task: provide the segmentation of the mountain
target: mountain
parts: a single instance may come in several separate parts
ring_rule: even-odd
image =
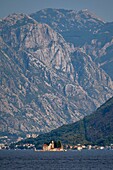
[[[113,73],[112,75],[113,67],[113,22],[109,23],[105,22],[94,14],[87,10],[87,9],[79,11],[59,9],[45,9],[32,14],[31,13],[31,17],[41,23],[45,23],[49,25],[56,31],[60,33],[64,38],[67,41],[74,44],[74,46],[84,49],[85,53],[91,56],[92,60],[96,62],[96,64],[106,72],[112,79],[113,81]]]
[[[63,125],[63,126],[48,133],[40,135],[35,139],[34,140],[30,139],[26,140],[26,142],[31,141],[35,143],[38,143],[38,145],[42,145],[44,143],[49,142],[52,140],[59,140],[63,142],[65,144],[75,145],[79,143],[82,144],[89,144],[104,145],[108,145],[112,143],[113,143],[113,97],[110,99],[104,104],[100,107],[92,114],[88,116],[84,117],[85,118],[81,120],[72,124],[67,125]]]
[[[113,73],[112,75],[113,67],[113,22],[109,23],[107,23],[102,26],[97,32],[93,38],[89,43],[84,44],[83,49],[84,47],[84,49],[88,54],[92,56],[92,58],[100,67],[100,68],[104,69],[104,70],[112,79],[113,81]]]
[[[6,132],[19,134],[23,133],[34,132],[38,133],[48,131],[53,128],[61,125],[73,119],[78,119],[83,115],[81,114],[77,115],[77,113],[71,118],[72,109],[76,110],[76,105],[70,100],[63,95],[64,88],[66,84],[73,84],[73,82],[64,75],[57,74],[55,68],[59,67],[59,64],[64,69],[71,69],[71,63],[69,62],[70,58],[69,57],[68,46],[60,35],[53,31],[49,26],[38,23],[28,16],[22,14],[18,15],[14,14],[4,19],[1,24],[2,28],[2,34],[1,45],[2,49],[0,54],[1,64],[1,127],[1,131]],[[62,59],[62,63],[58,62],[59,58],[59,54]],[[67,114],[63,113],[65,109]],[[54,63],[51,66],[50,63]]]
[[[108,74],[100,68],[89,53],[86,53],[85,47],[81,48],[67,42],[63,36],[45,23],[40,23],[30,16],[23,14],[12,14],[0,21],[1,30],[0,45],[1,46],[0,53],[0,94],[1,98],[0,103],[0,131],[5,134],[13,134],[22,135],[28,133],[40,133],[47,132],[62,125],[74,122],[89,114],[102,104],[113,95],[113,82]],[[100,27],[105,23],[98,19],[93,16],[94,23]],[[92,21],[88,20],[89,26],[92,25]]]
[[[64,37],[66,41],[73,43],[78,46],[85,43],[86,41],[92,37],[93,32],[100,28],[100,26],[104,25],[104,21],[103,21],[99,18],[98,18],[93,14],[86,9],[85,10],[77,11],[79,12],[72,10],[56,9],[52,9],[48,8],[50,9],[45,9],[32,14],[30,16],[40,23],[45,23],[47,24],[56,31],[60,33]]]

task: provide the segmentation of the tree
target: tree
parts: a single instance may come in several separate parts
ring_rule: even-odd
[[[57,144],[57,148],[61,148],[61,141],[58,141]]]

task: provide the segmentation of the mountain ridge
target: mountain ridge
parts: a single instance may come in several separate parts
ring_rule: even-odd
[[[21,14],[13,14],[4,19],[0,22],[1,26],[1,37],[0,41],[1,45],[1,50],[0,54],[1,66],[0,70],[1,76],[1,106],[0,108],[2,120],[0,130],[5,133],[9,132],[9,133],[13,134],[17,133],[19,135],[29,133],[40,133],[49,131],[64,124],[70,123],[80,119],[89,114],[113,95],[113,83],[111,79],[95,62],[90,54],[86,52],[86,46],[80,48],[75,46],[66,41],[62,35],[51,28],[51,27],[44,23],[41,24],[27,15]]]
[[[39,146],[40,146],[44,143],[49,142],[52,140],[59,140],[63,142],[63,144],[76,145],[79,143],[80,144],[84,144],[101,145],[110,145],[113,141],[113,128],[112,124],[113,120],[113,97],[112,97],[104,104],[97,109],[94,113],[90,115],[85,117],[81,120],[72,124],[67,125],[63,125],[63,126],[48,133],[40,135],[33,141],[38,142]],[[30,141],[29,138],[28,141]],[[27,140],[26,141],[27,143]]]
[[[113,79],[112,72],[113,62],[110,62],[110,67],[109,69],[108,64],[104,63],[103,64],[103,59],[106,61],[111,59],[112,57],[112,49],[113,43],[112,45],[113,35],[113,22],[106,22],[99,20],[94,17],[94,19],[90,16],[88,20],[87,13],[87,9],[86,12],[86,17],[85,19],[84,15],[80,16],[79,13],[84,13],[84,10],[78,11],[77,15],[77,11],[71,10],[73,13],[69,15],[70,11],[70,10],[64,10],[65,14],[59,18],[57,15],[54,16],[54,11],[57,13],[61,12],[62,15],[63,11],[58,9],[54,10],[54,9],[49,9],[47,13],[47,9],[46,8],[46,13],[45,15],[44,10],[42,10],[36,13],[30,15],[33,17],[33,18],[42,23],[46,23],[52,27],[55,30],[61,34],[67,42],[73,43],[75,47],[80,47],[84,49],[87,54],[91,56],[94,61],[96,61],[96,62],[98,66],[99,63],[101,68],[105,70],[109,76]],[[53,20],[53,15],[54,17],[54,21]],[[102,62],[103,65],[101,65]]]

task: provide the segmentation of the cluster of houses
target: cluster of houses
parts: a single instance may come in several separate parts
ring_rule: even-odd
[[[3,149],[7,149],[8,147],[8,146],[2,143],[0,143],[0,150]]]
[[[17,142],[18,142],[24,139],[31,138],[35,138],[39,135],[35,134],[26,134],[26,137],[25,138],[21,137],[19,137],[17,138]]]
[[[79,144],[77,145],[71,146],[73,145],[67,145],[63,146],[61,143],[61,147],[56,148],[54,144],[54,141],[53,141],[49,144],[44,144],[43,147],[43,151],[63,151],[72,150],[76,150],[80,151],[84,149],[89,149],[87,150],[94,149],[101,149],[99,150],[106,149],[113,149],[113,144],[112,144],[109,146],[101,146],[93,145],[95,146],[89,145],[87,145],[87,146]]]
[[[113,144],[112,144],[108,146],[101,146],[93,145],[95,146],[89,145],[83,145],[79,144],[75,145],[64,145],[64,147],[60,141],[56,142],[57,141],[52,141],[48,144],[43,144],[42,149],[42,151],[61,151],[74,150],[78,150],[80,151],[84,149],[89,149],[87,150],[94,149],[110,149],[110,150],[112,149],[113,151]],[[27,144],[23,143],[25,144],[19,144],[19,143],[12,149],[32,149],[36,150],[36,148],[35,144],[25,143]],[[0,150],[3,149],[10,149],[10,146],[7,144],[8,143],[1,140],[0,143]],[[37,136],[36,134],[28,135],[27,133],[26,138],[30,138],[31,136],[35,138]],[[17,140],[18,143],[20,141],[24,138],[19,137]],[[0,138],[1,139],[6,140],[7,138],[7,136],[3,137]],[[41,151],[40,149],[39,151]]]
[[[35,145],[33,144],[26,143],[26,144],[21,145],[17,145],[16,144],[15,149],[17,148],[18,149],[35,149]]]
[[[98,149],[96,150],[101,149],[99,150],[106,149],[113,149],[113,144],[112,144],[108,146],[101,146],[93,145],[95,146],[89,145],[86,146],[84,145],[79,144],[77,145],[72,146],[74,145],[67,145],[65,146],[67,150],[79,150],[79,151],[83,149],[89,149],[87,150],[94,149]]]
[[[26,134],[26,138],[35,138],[39,135],[36,134]]]

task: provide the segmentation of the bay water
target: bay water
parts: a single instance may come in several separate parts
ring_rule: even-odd
[[[39,152],[41,151],[36,152],[32,150],[0,150],[0,170],[113,170],[113,150],[87,150],[77,151],[57,152]]]

